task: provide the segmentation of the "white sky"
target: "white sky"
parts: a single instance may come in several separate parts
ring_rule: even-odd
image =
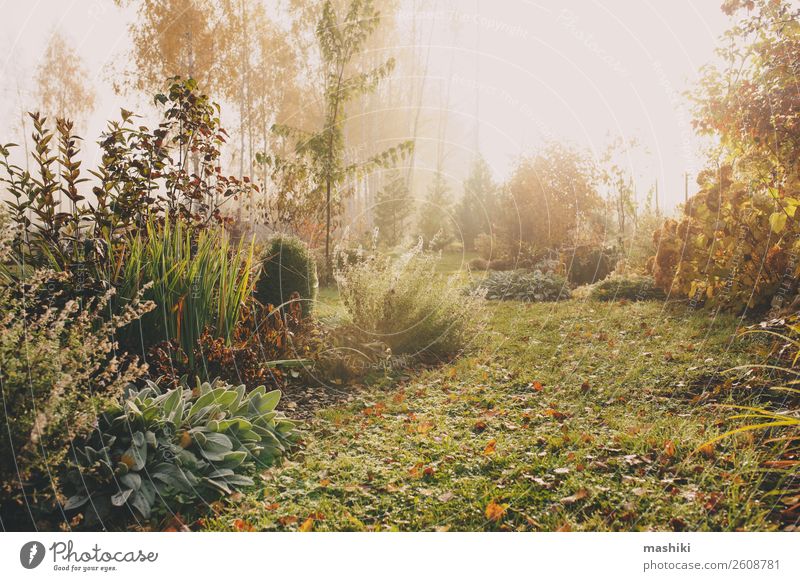
[[[640,195],[658,178],[661,197],[671,206],[683,200],[683,172],[696,173],[700,163],[690,126],[690,115],[680,94],[696,80],[700,66],[714,58],[713,51],[718,38],[730,22],[719,8],[721,0],[458,0],[449,4],[429,2],[419,17],[435,23],[430,72],[442,84],[451,83],[451,124],[461,129],[449,132],[450,147],[475,151],[475,113],[479,113],[480,150],[500,177],[506,176],[514,157],[534,148],[548,137],[569,140],[599,152],[610,135],[637,136],[651,152],[650,161],[631,160]],[[116,7],[111,0],[0,0],[0,65],[2,69],[0,120],[0,142],[18,139],[13,125],[19,121],[18,87],[25,107],[31,107],[31,78],[52,30],[60,27],[75,44],[99,90],[98,105],[84,133],[92,139],[100,133],[107,119],[116,118],[121,104],[133,109],[130,98],[119,98],[111,93],[107,64],[123,54],[128,46],[127,23],[131,14]]]
[[[462,97],[450,108],[474,126],[476,90],[479,96],[480,150],[500,176],[506,174],[514,157],[535,147],[547,138],[565,139],[599,152],[612,136],[636,137],[650,151],[649,159],[630,160],[641,197],[657,178],[660,196],[671,206],[683,200],[683,172],[695,175],[702,160],[690,127],[691,115],[681,94],[697,80],[699,67],[715,58],[714,49],[720,34],[729,26],[729,19],[719,10],[720,0],[536,0],[461,0],[461,46],[443,46],[436,50],[440,70],[448,71],[452,50],[456,50],[452,95]],[[474,131],[466,147],[475,148]]]

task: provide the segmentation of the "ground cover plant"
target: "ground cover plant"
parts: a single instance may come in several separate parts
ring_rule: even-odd
[[[85,526],[105,526],[118,520],[134,519],[146,522],[153,516],[210,503],[220,497],[254,485],[253,475],[257,469],[266,467],[280,460],[296,437],[294,424],[275,411],[281,395],[277,390],[267,392],[263,385],[248,391],[244,385],[233,386],[217,380],[210,383],[198,381],[193,387],[184,382],[174,388],[163,390],[155,383],[149,381],[143,388],[130,390],[118,403],[106,407],[99,419],[98,428],[87,438],[74,444],[77,464],[68,474],[69,489],[73,492],[62,508],[70,514],[80,510]]]
[[[539,302],[565,300],[570,297],[570,290],[567,281],[563,276],[550,272],[519,270],[493,272],[479,278],[471,287],[472,291],[480,293],[488,299],[493,300],[506,300],[528,302]]]

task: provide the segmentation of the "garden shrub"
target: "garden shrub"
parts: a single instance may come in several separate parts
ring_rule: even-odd
[[[100,164],[86,173],[80,163],[80,137],[74,134],[72,121],[57,118],[53,124],[37,113],[31,113],[32,145],[30,159],[20,166],[13,161],[14,144],[0,144],[0,181],[9,194],[2,201],[9,211],[16,235],[12,243],[12,264],[7,272],[20,280],[31,267],[48,267],[60,272],[80,267],[75,295],[102,294],[118,273],[119,263],[115,260],[124,255],[128,238],[144,231],[151,217],[167,215],[173,220],[182,219],[193,231],[226,222],[221,210],[223,204],[236,197],[244,199],[253,192],[254,185],[249,178],[239,179],[223,174],[220,161],[227,134],[220,125],[218,106],[198,91],[195,80],[173,78],[164,93],[154,96],[160,114],[159,125],[154,130],[144,126],[136,115],[123,109],[120,120],[109,122],[107,131],[100,137]],[[186,147],[190,142],[192,151],[201,152],[202,164],[186,163]]]
[[[470,270],[484,271],[489,268],[489,261],[481,257],[477,257],[470,260],[469,265]]]
[[[500,259],[494,259],[488,262],[488,269],[495,271],[506,271],[513,270],[517,268],[516,261],[509,259],[498,258]]]
[[[393,355],[414,355],[440,357],[451,355],[465,348],[483,321],[483,314],[480,302],[471,296],[462,296],[455,281],[435,274],[438,255],[424,252],[421,243],[396,259],[373,252],[362,262],[346,266],[337,273],[341,300],[352,323],[369,342],[376,341],[388,344]]]
[[[256,298],[263,304],[270,304],[276,307],[281,307],[293,300],[293,293],[299,293],[303,317],[311,315],[318,290],[318,281],[315,261],[305,244],[297,238],[286,236],[279,236],[272,239],[265,250],[262,262],[262,271],[255,288]]]
[[[631,274],[629,275],[612,275],[589,287],[589,298],[602,301],[610,301],[624,299],[632,301],[649,300],[665,300],[665,295],[662,290],[656,287],[653,277],[642,275]]]
[[[67,273],[40,271],[31,275],[25,285],[0,287],[0,388],[3,405],[0,409],[0,423],[3,427],[0,443],[0,493],[3,497],[1,518],[4,528],[34,529],[40,519],[63,520],[57,515],[62,468],[69,454],[71,439],[89,434],[94,427],[97,409],[102,409],[118,398],[127,384],[144,374],[145,368],[134,358],[118,355],[114,337],[117,332],[150,309],[152,305],[133,300],[121,314],[109,318],[107,312],[113,291],[80,304],[73,300],[64,301],[59,288],[69,285]]]
[[[134,518],[148,520],[154,515],[218,498],[255,484],[251,476],[256,469],[271,465],[280,460],[295,439],[295,425],[275,410],[280,398],[279,390],[267,392],[263,385],[248,393],[243,384],[236,387],[218,380],[204,384],[199,381],[193,389],[185,382],[173,389],[164,390],[149,380],[143,389],[130,389],[126,396],[101,414],[98,428],[91,437],[75,445],[78,464],[71,467],[67,482],[70,495],[64,507],[67,512],[78,511],[84,513],[86,526],[94,526],[107,520]]]
[[[614,270],[615,261],[609,251],[602,247],[591,245],[582,245],[563,250],[561,260],[566,266],[567,278],[573,286],[592,284],[605,278]]]
[[[570,298],[570,291],[566,280],[563,276],[552,273],[544,273],[538,270],[534,271],[517,270],[504,272],[493,272],[473,284],[472,290],[484,294],[485,298],[492,300],[515,300],[527,302],[537,302],[565,300]]]

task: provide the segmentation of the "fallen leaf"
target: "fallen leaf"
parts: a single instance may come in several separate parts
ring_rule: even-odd
[[[676,450],[676,449],[672,440],[668,440],[665,445],[664,450],[664,455],[671,458],[675,456]]]
[[[454,498],[454,494],[452,492],[448,491],[439,496],[438,499],[441,502],[445,503],[449,501],[453,498]]]
[[[544,411],[545,415],[555,418],[556,420],[560,420],[567,419],[568,415],[553,408],[549,408]]]
[[[488,520],[496,522],[503,518],[506,512],[507,506],[499,504],[492,500],[487,506],[485,510],[485,515]]]
[[[497,443],[495,439],[491,439],[487,444],[484,449],[483,454],[484,455],[486,456],[494,454],[496,451],[496,445]]]
[[[331,482],[330,479],[326,479],[328,478],[320,480],[319,485],[321,487],[325,487],[329,486]]]
[[[237,531],[253,531],[253,526],[249,523],[241,519],[236,519],[234,522],[234,526]]]
[[[559,501],[565,505],[571,505],[589,496],[588,490],[585,488],[581,488],[576,492],[572,495],[563,498]]]
[[[529,385],[535,391],[539,392],[543,390],[543,386],[539,381],[535,381]]]
[[[698,450],[701,454],[707,458],[713,458],[714,454],[714,443],[706,443],[701,446]]]
[[[567,522],[566,522],[560,526],[556,529],[556,532],[569,532],[572,530],[571,525]]]
[[[309,532],[313,530],[314,520],[313,518],[309,517],[304,522],[299,528],[300,533],[301,532]]]

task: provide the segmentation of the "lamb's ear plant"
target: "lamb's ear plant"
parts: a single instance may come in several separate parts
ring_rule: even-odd
[[[76,462],[68,476],[70,495],[63,508],[68,512],[83,512],[86,526],[94,526],[105,521],[130,518],[147,521],[156,513],[197,505],[254,485],[253,474],[259,469],[276,463],[286,454],[296,437],[295,424],[275,410],[280,398],[279,390],[267,392],[263,385],[247,393],[244,385],[233,386],[217,380],[190,388],[184,377],[180,387],[164,391],[155,383],[148,381],[143,389],[130,389],[119,404],[107,410],[100,416],[98,428],[90,439],[74,446]]]

